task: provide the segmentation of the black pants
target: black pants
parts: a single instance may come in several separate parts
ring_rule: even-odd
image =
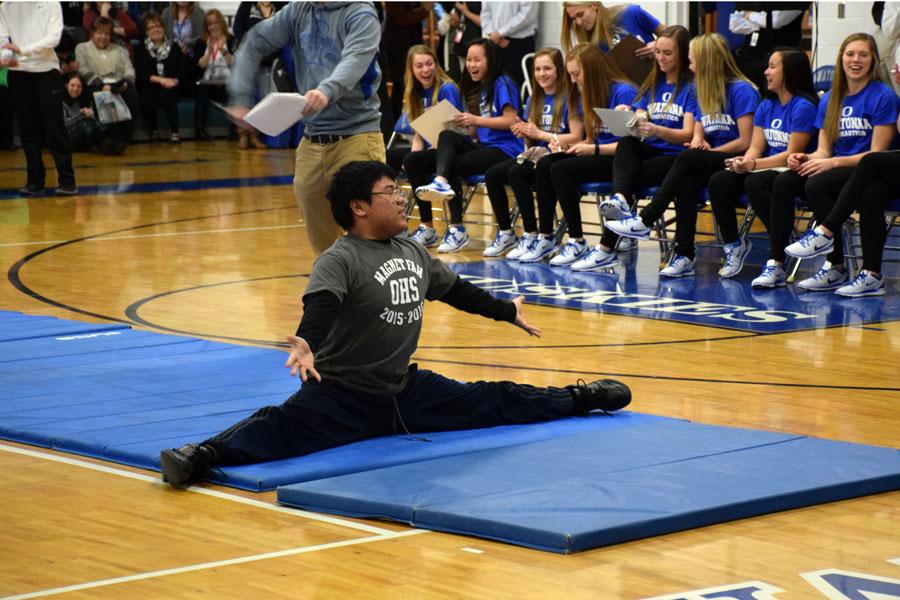
[[[62,99],[65,92],[59,71],[55,70],[37,73],[9,70],[8,75],[9,87],[12,93],[14,108],[27,165],[27,184],[44,188],[46,173],[42,158],[42,148],[48,148],[56,165],[58,186],[75,187],[75,181],[70,140],[67,133],[63,116]]]
[[[660,184],[665,178],[678,155],[666,155],[659,149],[633,137],[626,137],[619,140],[613,162],[613,192],[622,194],[625,198],[631,201],[637,188],[655,186]]]
[[[167,89],[159,85],[150,83],[143,86],[140,90],[140,96],[142,108],[141,113],[147,128],[150,132],[158,132],[157,119],[157,108],[162,108],[171,133],[178,133],[179,129],[177,103],[180,96],[177,88]]]
[[[868,154],[861,159],[852,175],[841,191],[831,212],[822,222],[831,232],[838,232],[854,210],[858,210],[863,259],[863,269],[880,272],[886,233],[884,218],[884,207],[893,200],[900,197],[900,152],[881,152]]]
[[[0,150],[8,149],[13,147],[13,120],[14,112],[12,94],[8,87],[0,86]]]
[[[610,181],[612,177],[613,156],[575,156],[568,160],[561,160],[552,165],[550,169],[550,178],[558,196],[560,205],[566,220],[569,238],[579,238],[583,237],[580,201],[581,195],[578,184],[586,182],[605,181]],[[618,236],[604,228],[601,243],[609,247],[615,247]]]
[[[390,166],[397,172],[402,171],[405,158],[411,151],[411,143],[405,139],[397,138],[391,148],[386,148],[386,163]]]
[[[535,165],[531,160],[518,164],[516,159],[509,159],[490,168],[485,174],[486,184],[491,204],[500,230],[509,230],[512,226],[506,189],[507,183],[512,190],[522,217],[524,232],[537,232],[537,220],[533,190],[535,179]]]
[[[485,146],[473,141],[468,137],[453,131],[445,130],[439,135],[437,148],[408,154],[404,162],[404,169],[410,177],[410,182],[413,188],[429,183],[433,174],[446,178],[457,195],[448,203],[451,223],[458,224],[462,222],[462,191],[460,177],[484,173],[492,166],[509,159],[508,155],[498,148]],[[421,222],[431,222],[431,204],[417,199]]]
[[[676,223],[675,246],[675,253],[693,259],[695,255],[695,244],[696,224],[700,190],[705,186],[712,175],[724,169],[724,161],[737,153],[725,153],[707,150],[690,149],[683,152],[676,157],[657,194],[647,206],[641,211],[640,216],[644,225],[651,226],[662,216],[671,202],[675,200]]]
[[[222,103],[228,102],[228,93],[225,85],[204,85],[196,85],[195,116],[195,132],[205,132],[209,111],[210,100],[213,100]]]
[[[791,171],[782,172],[776,179],[774,191],[775,200],[781,202],[793,202],[795,197],[805,198],[809,203],[815,216],[816,221],[821,223],[827,218],[835,206],[838,196],[855,171],[854,167],[843,167],[829,170],[809,178],[805,178]],[[839,225],[834,231],[834,246],[832,250],[827,256],[827,260],[836,266],[843,264],[844,258],[842,236]]]
[[[535,37],[531,36],[524,38],[509,38],[509,45],[505,48],[500,48],[500,58],[505,70],[516,83],[516,85],[520,88],[524,82],[524,73],[522,67],[522,60],[524,56],[535,51]]]
[[[463,383],[411,365],[407,386],[395,396],[377,396],[354,391],[335,384],[308,382],[282,405],[265,407],[223,432],[202,443],[216,448],[218,464],[243,464],[275,460],[302,455],[374,437],[402,433],[407,430],[414,433],[478,428],[552,420],[576,414],[575,401],[567,388],[541,388],[510,382],[487,382]]]

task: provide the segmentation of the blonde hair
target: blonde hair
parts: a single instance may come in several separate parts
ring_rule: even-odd
[[[871,52],[872,64],[868,74],[870,81],[882,81],[879,67],[880,61],[877,45],[873,37],[865,33],[854,33],[844,39],[837,55],[829,100],[826,108],[826,112],[822,130],[831,144],[836,141],[838,134],[838,126],[841,115],[843,101],[848,91],[848,86],[844,72],[842,58],[847,46],[851,43],[857,41],[864,41],[868,43]]]
[[[756,88],[756,86],[740,71],[729,49],[728,43],[722,35],[714,33],[708,33],[693,39],[690,43],[690,51],[694,53],[695,76],[698,103],[703,114],[710,115],[720,114],[726,108],[726,84],[741,80]]]
[[[599,2],[575,1],[563,2],[563,9],[561,31],[561,46],[564,52],[569,53],[573,48],[573,37],[576,43],[588,43],[599,46],[603,42],[610,49],[613,45],[614,21],[625,8],[625,4],[608,7]],[[588,32],[574,25],[565,8],[570,6],[577,7],[585,6],[597,11],[597,18],[593,29]]]
[[[581,43],[574,48],[566,55],[566,64],[575,60],[579,65],[581,70],[583,85],[580,93],[584,124],[587,134],[587,139],[592,139],[597,136],[601,128],[600,121],[592,109],[596,107],[607,107],[609,102],[611,85],[616,81],[630,84],[627,78],[607,57],[597,46],[587,43]],[[578,105],[579,90],[577,85],[572,84],[569,90],[568,99],[569,110],[576,110]]]
[[[547,56],[553,64],[557,72],[557,90],[554,96],[553,115],[551,127],[554,132],[559,132],[564,102],[569,90],[567,77],[562,54],[558,49],[546,47],[540,49],[535,53],[534,60],[542,56]],[[528,120],[539,125],[543,112],[543,106],[546,100],[546,95],[544,91],[537,83],[532,70],[531,76],[532,94]]]
[[[419,44],[411,47],[407,54],[404,81],[405,88],[403,99],[403,109],[406,113],[409,120],[412,121],[424,112],[422,105],[422,95],[424,90],[412,71],[413,60],[415,55],[427,55],[433,59],[435,67],[435,77],[434,84],[431,90],[431,96],[429,105],[433,106],[438,101],[438,97],[441,86],[446,83],[454,83],[451,77],[441,68],[435,52],[430,46]]]

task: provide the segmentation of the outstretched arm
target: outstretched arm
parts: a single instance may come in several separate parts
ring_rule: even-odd
[[[325,339],[333,324],[341,305],[340,299],[332,293],[327,291],[321,291],[305,295],[303,299],[304,305],[304,313],[295,335],[289,336],[286,339],[290,345],[290,354],[284,366],[291,369],[291,376],[299,375],[302,381],[306,382],[309,376],[314,377],[317,381],[321,381],[321,377],[314,367],[314,353],[320,346]]]

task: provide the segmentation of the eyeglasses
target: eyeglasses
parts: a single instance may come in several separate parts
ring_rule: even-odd
[[[406,199],[406,193],[400,188],[390,188],[377,192],[372,192],[371,195],[381,195],[394,196],[398,198]]]

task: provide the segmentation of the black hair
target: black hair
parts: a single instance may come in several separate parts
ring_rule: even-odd
[[[819,96],[815,88],[810,61],[805,52],[792,48],[776,48],[771,54],[777,53],[781,56],[783,64],[782,68],[785,88],[793,95],[802,97],[807,99],[815,105],[819,104]]]
[[[498,46],[491,40],[484,38],[478,38],[470,41],[466,47],[466,55],[469,48],[478,45],[483,47],[488,66],[488,71],[482,79],[478,82],[473,81],[467,69],[463,67],[460,86],[461,93],[467,105],[476,105],[480,100],[480,93],[486,90],[487,94],[486,100],[488,104],[492,104],[495,84],[498,78],[506,74],[503,65]],[[517,95],[517,90],[512,95]]]
[[[343,166],[334,174],[328,188],[326,195],[331,205],[331,211],[335,220],[343,229],[348,231],[352,228],[354,219],[350,206],[351,201],[360,200],[370,204],[372,189],[375,184],[384,177],[396,180],[396,172],[387,164],[377,161],[352,161]]]

